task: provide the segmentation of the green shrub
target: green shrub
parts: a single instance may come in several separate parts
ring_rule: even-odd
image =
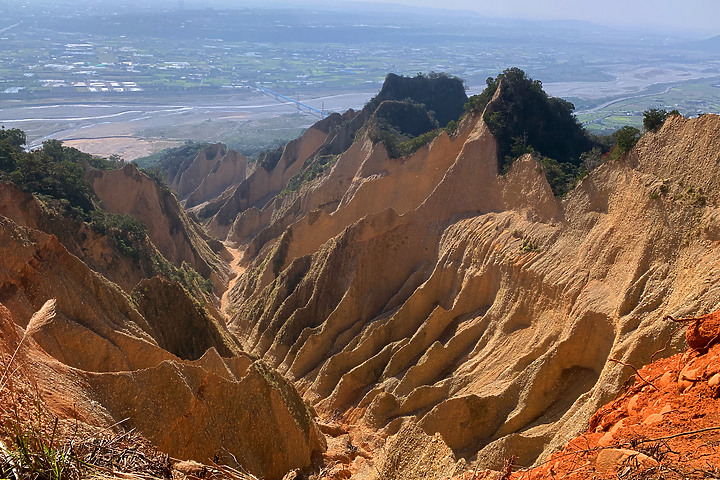
[[[540,248],[538,244],[531,240],[532,239],[525,238],[522,243],[520,247],[520,250],[525,253],[527,253],[539,251]]]
[[[579,167],[569,163],[561,163],[556,160],[547,157],[543,157],[538,160],[542,166],[549,184],[555,196],[562,197],[572,190],[582,178],[586,176],[588,172],[583,166]]]
[[[669,114],[666,110],[653,108],[652,109],[646,110],[643,114],[643,126],[646,132],[655,132],[663,125]]]
[[[379,127],[383,129],[392,131],[408,137],[415,137],[424,133],[439,128],[439,123],[435,120],[433,112],[427,110],[426,106],[409,99],[400,101],[392,100],[383,101],[378,107],[373,115],[373,122]]]
[[[440,127],[445,127],[450,121],[457,120],[463,112],[463,105],[468,101],[463,80],[459,78],[443,73],[432,72],[428,74],[419,73],[413,77],[402,76],[391,73],[387,75],[382,88],[378,95],[369,101],[365,108],[374,111],[385,101],[403,101],[408,100],[421,105],[429,112],[433,112],[433,118],[438,122]]]
[[[27,193],[41,194],[60,200],[67,200],[72,207],[77,207],[86,212],[93,210],[93,194],[89,183],[85,178],[82,166],[70,160],[57,159],[47,155],[43,149],[30,152],[17,157],[16,169],[10,173],[10,178],[14,184]]]
[[[336,162],[338,158],[338,155],[322,155],[318,157],[311,157],[299,172],[291,178],[282,194],[286,195],[291,192],[299,191],[302,186],[313,181],[327,172]]]
[[[391,158],[400,158],[411,155],[421,148],[434,140],[442,131],[441,129],[430,131],[413,138],[397,143],[395,147],[394,155],[391,155]]]
[[[486,90],[468,105],[468,110],[478,112],[484,109],[483,118],[498,144],[498,164],[500,172],[507,170],[507,165],[519,157],[518,153],[537,152],[543,156],[555,159],[562,164],[569,163],[579,167],[581,162],[580,155],[595,146],[573,114],[574,105],[562,99],[548,96],[542,89],[542,83],[527,76],[524,71],[518,68],[508,68],[495,79],[488,78]],[[496,101],[488,103],[496,94]],[[518,146],[522,147],[523,151],[518,151]]]
[[[386,101],[382,102],[368,123],[368,136],[375,143],[384,143],[390,159],[401,158],[410,155],[431,141],[442,132],[432,114],[426,110],[425,106],[411,100],[402,101]]]
[[[284,149],[284,145],[274,149],[267,150],[259,155],[257,161],[264,170],[268,172],[272,171],[277,165],[282,156]]]
[[[80,478],[78,466],[79,462],[72,454],[71,445],[60,446],[54,437],[55,429],[51,435],[44,433],[42,425],[16,418],[11,421],[4,419],[2,434],[8,440],[8,444],[0,456],[0,475],[4,479],[23,480],[27,479],[42,480],[67,480]]]
[[[147,234],[147,230],[143,223],[131,215],[123,215],[111,213],[100,210],[94,210],[90,213],[88,223],[92,230],[99,234],[109,236],[113,239],[119,251],[137,261],[140,259],[141,251],[143,250]]]
[[[171,191],[170,187],[166,183],[164,176],[162,172],[158,166],[152,167],[154,168],[146,169],[140,168],[139,171],[143,173],[151,179],[163,190],[167,192]]]
[[[155,260],[157,268],[163,275],[169,279],[177,282],[184,286],[189,293],[198,301],[202,300],[202,295],[212,293],[213,287],[212,281],[201,276],[188,262],[183,262],[179,268],[169,262],[163,257],[158,255]]]
[[[17,156],[23,153],[23,147],[26,143],[26,136],[24,131],[15,128],[6,130],[3,126],[0,130],[0,171],[9,173],[15,170],[16,166],[16,160]]]
[[[494,95],[499,85],[500,75],[496,78],[488,77],[486,80],[486,88],[480,94],[471,96],[468,100],[464,107],[465,112],[470,113],[482,113],[483,111]]]
[[[459,122],[456,120],[451,120],[447,125],[444,129],[444,130],[449,136],[453,136],[456,133],[459,126]]]
[[[688,205],[698,207],[703,207],[707,205],[707,199],[704,193],[700,188],[696,189],[692,187],[687,187],[685,190],[677,194],[675,198],[679,200]]]
[[[370,130],[370,138],[375,143],[380,142],[384,144],[390,158],[395,159],[405,157],[410,155],[429,143],[444,130],[438,129],[426,132],[416,137],[409,137],[388,129],[377,128]]]
[[[44,142],[42,148],[27,152],[22,149],[20,143],[25,141],[24,133],[18,129],[4,130],[0,131],[0,169],[6,173],[6,177],[23,191],[37,195],[43,195],[56,201],[56,206],[62,204],[68,205],[69,210],[79,209],[86,214],[94,209],[94,197],[90,184],[85,178],[85,172],[94,169],[108,169],[117,168],[125,163],[117,158],[109,160],[93,156],[73,148],[64,146],[61,141],[51,140]]]
[[[612,154],[612,158],[617,158],[622,154],[632,149],[637,143],[643,134],[639,129],[631,126],[625,126],[613,133],[616,144]]]

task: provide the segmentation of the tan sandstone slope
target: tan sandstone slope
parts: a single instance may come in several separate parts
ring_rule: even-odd
[[[168,184],[177,194],[180,199],[185,201],[186,207],[192,207],[214,198],[230,186],[238,184],[246,178],[247,170],[247,158],[241,154],[218,143],[199,151],[195,157],[188,162],[181,164],[172,177],[168,179]]]
[[[134,302],[120,289],[67,251],[57,238],[0,216],[0,354],[2,377],[0,404],[4,422],[9,403],[25,408],[32,404],[36,384],[40,403],[60,419],[103,428],[137,430],[165,452],[177,458],[209,462],[216,454],[233,456],[248,471],[266,479],[281,479],[289,470],[307,468],[325,445],[304,403],[293,387],[259,360],[240,352],[223,326],[216,324],[192,303],[182,288],[159,278],[141,282],[134,291]]]
[[[141,172],[131,163],[121,169],[113,170],[91,171],[89,175],[92,188],[105,210],[118,214],[130,214],[141,221],[147,228],[149,238],[165,258],[179,267],[185,262],[205,278],[210,278],[218,290],[222,290],[229,280],[229,271],[220,256],[224,249],[220,243],[208,236],[202,228],[190,219],[171,192],[162,188],[153,180]]]
[[[642,366],[664,345],[673,326],[657,319],[665,314],[704,313],[719,305],[720,235],[717,177],[720,147],[720,117],[707,115],[693,121],[672,115],[659,132],[646,134],[632,152],[591,172],[565,199],[555,199],[537,162],[528,156],[516,161],[506,176],[497,175],[496,142],[480,117],[466,117],[454,137],[444,133],[409,157],[390,160],[381,145],[360,137],[338,158],[332,170],[288,199],[275,201],[276,211],[260,215],[246,202],[235,219],[214,219],[212,225],[246,250],[247,269],[229,293],[232,330],[245,348],[293,379],[320,414],[377,434],[375,467],[357,457],[352,470],[360,477],[439,478],[462,470],[465,461],[499,469],[510,455],[519,455],[518,464],[528,465],[546,456],[584,428],[596,409],[613,397],[628,374],[610,357]]]
[[[93,270],[121,286],[126,292],[130,292],[141,279],[155,275],[155,269],[150,259],[135,259],[119,252],[114,239],[96,232],[87,224],[68,217],[43,205],[37,198],[30,194],[22,192],[13,184],[0,182],[0,215],[10,219],[19,225],[34,228],[55,235],[67,250],[80,259]],[[151,245],[146,245],[148,251],[155,251]]]
[[[320,121],[307,130],[301,137],[290,142],[277,152],[277,158],[272,155],[258,166],[248,178],[239,184],[229,188],[218,197],[204,205],[193,210],[200,218],[208,221],[208,228],[212,234],[225,238],[239,214],[249,210],[260,216],[271,213],[273,208],[265,208],[270,201],[277,199],[276,195],[283,191],[292,177],[302,170],[306,163],[322,151],[331,154],[343,152],[351,142],[355,131],[362,125],[362,120],[367,116],[362,112],[349,111],[342,115],[335,113]]]

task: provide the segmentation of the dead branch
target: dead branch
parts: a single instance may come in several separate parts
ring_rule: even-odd
[[[698,430],[680,433],[662,437],[651,439],[645,439],[637,442],[638,445],[644,443],[656,442],[660,441],[667,440],[683,436],[685,436],[712,431],[720,430],[720,426],[715,427],[710,427]]]
[[[632,365],[610,357],[609,356],[608,360],[622,365],[628,367],[630,367],[635,373],[638,378],[646,384],[652,386],[656,391],[660,391],[653,383],[645,379],[639,372],[637,368]]]
[[[669,347],[670,343],[673,338],[677,333],[685,328],[683,324],[681,326],[674,330],[669,336],[667,341],[662,349],[656,351],[651,355],[650,360],[652,363],[654,360],[655,356],[665,351]],[[665,319],[669,318],[672,320],[678,322],[669,316],[666,316]]]
[[[502,475],[501,479],[504,480],[509,480],[511,476],[517,457],[513,455],[508,459],[506,459],[505,464],[502,471]]]
[[[677,319],[671,316],[671,315],[667,315],[662,319],[665,320],[670,320],[676,323],[688,323],[693,322],[698,320],[700,318],[694,317]]]

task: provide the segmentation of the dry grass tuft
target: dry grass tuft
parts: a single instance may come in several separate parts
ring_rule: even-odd
[[[18,341],[12,356],[0,354],[0,480],[78,480],[87,478],[101,479],[151,480],[259,480],[255,476],[244,470],[235,457],[228,452],[218,452],[211,466],[198,464],[196,468],[185,471],[182,466],[195,462],[181,462],[159,451],[146,439],[133,430],[117,433],[112,432],[121,428],[126,419],[104,429],[88,430],[89,426],[70,421],[60,421],[43,402],[38,388],[23,371],[23,357],[21,349],[26,338],[24,334]]]

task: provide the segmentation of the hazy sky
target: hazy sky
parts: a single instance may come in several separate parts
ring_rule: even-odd
[[[567,19],[584,20],[607,25],[666,27],[681,29],[696,29],[711,33],[720,34],[720,0],[526,0],[393,0],[392,3],[420,6],[473,10],[487,16],[496,16],[518,18],[547,19]]]

